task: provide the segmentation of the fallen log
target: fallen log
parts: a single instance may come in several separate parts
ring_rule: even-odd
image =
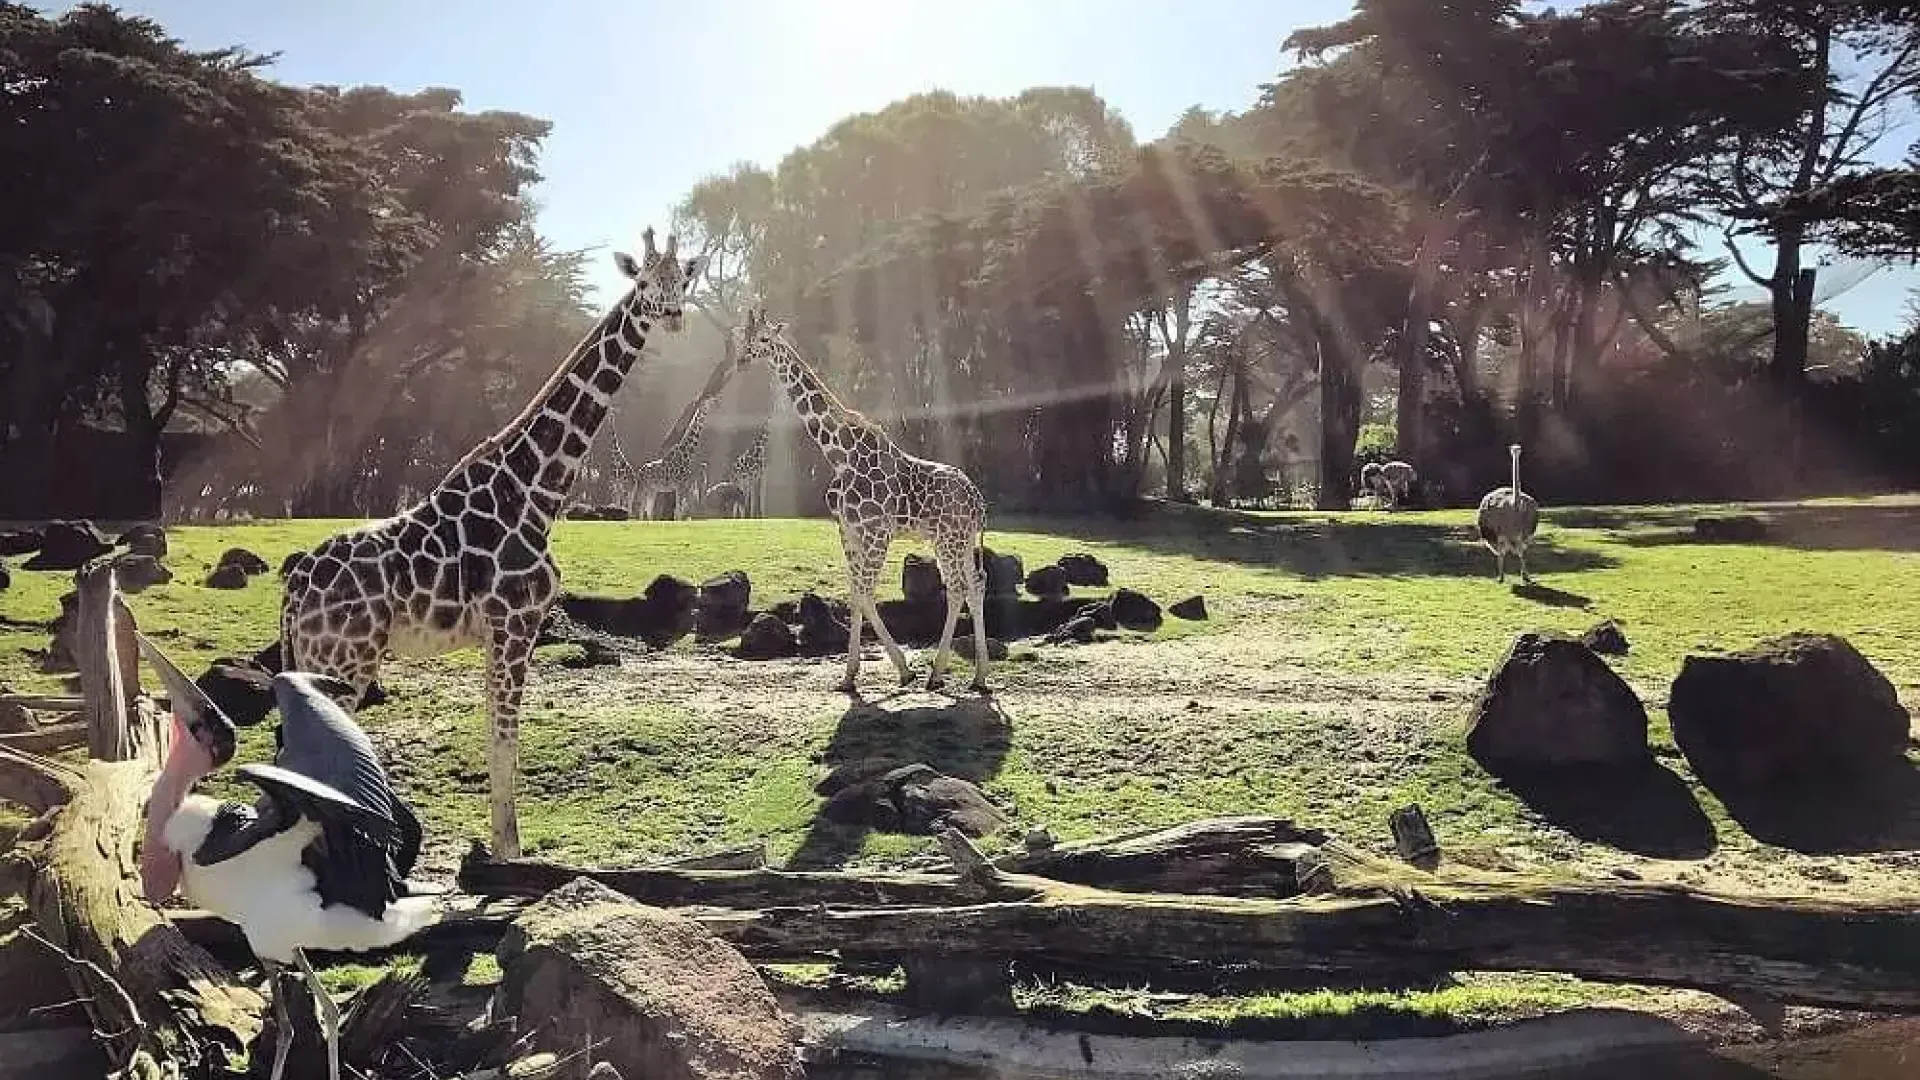
[[[43,755],[54,753],[85,743],[88,738],[88,726],[83,722],[77,722],[45,727],[32,731],[0,735],[0,746],[32,754]]]
[[[161,750],[160,726],[149,701],[137,697],[137,668],[124,644],[130,640],[131,620],[115,591],[110,569],[102,562],[82,574],[78,649],[87,695],[88,737],[94,757],[76,765],[0,745],[0,796],[43,815],[23,833],[13,853],[31,875],[26,895],[38,936],[58,955],[117,1075],[142,1079],[207,1074],[233,1065],[258,1032],[262,1001],[204,951],[186,941],[133,886],[133,848]]]
[[[1297,985],[1303,973],[1337,982],[1359,979],[1403,980],[1412,973],[1446,971],[1556,971],[1592,979],[1763,995],[1784,1003],[1897,1012],[1920,1011],[1920,898],[1855,902],[1810,898],[1730,896],[1660,885],[1437,875],[1372,857],[1330,840],[1294,849],[1268,843],[1262,860],[1292,859],[1301,896],[1261,898],[1121,892],[1000,871],[963,880],[926,874],[788,873],[777,871],[588,871],[548,864],[467,862],[459,880],[471,892],[513,884],[526,896],[578,872],[648,904],[707,908],[693,915],[755,960],[800,960],[824,956],[1001,958],[1024,969],[1070,972],[1087,979],[1111,971],[1117,984],[1134,984],[1157,968],[1191,984],[1199,968],[1232,972],[1241,986],[1266,975],[1274,985]],[[1190,827],[1188,837],[1272,837],[1284,824],[1249,819]],[[1128,882],[1118,855],[1089,861],[1116,888]],[[1169,851],[1181,846],[1136,835],[1112,850]],[[1206,874],[1189,867],[1177,874],[1193,885],[1248,856],[1220,857]],[[1163,859],[1144,856],[1134,864],[1150,877],[1177,873]],[[1070,859],[1055,863],[1062,873],[1075,872]],[[1287,876],[1270,869],[1269,886]]]

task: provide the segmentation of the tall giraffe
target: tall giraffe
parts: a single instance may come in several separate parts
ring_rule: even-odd
[[[738,486],[744,494],[746,517],[764,517],[764,480],[769,440],[769,425],[763,424],[746,450],[736,457],[726,478]]]
[[[473,645],[485,648],[490,736],[488,753],[492,844],[500,858],[516,857],[520,849],[515,801],[520,707],[534,641],[559,587],[560,575],[549,549],[549,534],[614,395],[641,356],[654,323],[673,333],[683,330],[685,294],[704,266],[705,256],[679,261],[675,236],[658,252],[648,228],[642,260],[616,252],[616,264],[633,286],[568,354],[518,417],[470,451],[421,502],[397,515],[335,535],[302,556],[287,577],[281,619],[284,667],[335,676],[363,695],[387,654],[425,658]]]
[[[636,480],[637,470],[625,453],[619,435],[619,410],[617,406],[610,406],[605,431],[609,440],[607,462],[604,472],[604,493],[608,504],[630,505],[631,499],[623,495]]]
[[[904,686],[911,680],[907,659],[878,614],[874,590],[893,538],[902,531],[919,535],[931,544],[942,579],[960,586],[949,590],[945,623],[927,683],[930,690],[942,683],[963,596],[973,621],[974,675],[970,688],[985,693],[988,666],[984,604],[984,574],[978,558],[985,520],[985,499],[964,472],[954,466],[919,458],[902,451],[875,422],[844,406],[783,336],[786,322],[767,322],[763,311],[749,311],[737,363],[742,367],[765,359],[806,430],[820,448],[832,472],[824,497],[839,525],[850,579],[850,644],[842,690],[854,693],[860,664],[862,619],[870,619]]]
[[[678,518],[691,516],[703,493],[700,453],[707,418],[718,398],[710,393],[694,403],[683,429],[676,440],[671,432],[661,456],[638,466],[628,500],[628,508],[631,515],[636,500],[647,509],[647,516],[651,519],[654,501],[659,492],[674,492],[674,517]]]

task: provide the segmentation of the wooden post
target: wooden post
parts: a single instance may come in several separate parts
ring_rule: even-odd
[[[0,744],[0,797],[26,805],[43,816],[15,845],[32,875],[27,898],[40,940],[63,962],[76,998],[83,1003],[117,1075],[144,1080],[206,1075],[232,1065],[259,1032],[263,1002],[142,898],[134,881],[134,849],[162,749],[158,719],[150,700],[140,696],[130,613],[119,599],[109,564],[98,560],[81,573],[77,642],[91,760],[75,766]]]

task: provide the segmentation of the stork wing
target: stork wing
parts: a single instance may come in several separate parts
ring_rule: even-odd
[[[259,807],[226,801],[220,805],[210,831],[191,857],[200,866],[209,866],[240,856],[261,842],[282,832],[297,820],[268,806],[263,814]]]
[[[385,836],[393,838],[397,819],[391,785],[372,743],[361,727],[333,695],[343,685],[328,678],[300,672],[286,672],[274,677],[272,687],[281,714],[280,745],[275,764],[323,787],[386,823]]]
[[[399,843],[398,825],[384,813],[362,805],[346,794],[306,775],[275,765],[250,763],[236,768],[237,775],[259,786],[276,804],[324,825],[340,826],[362,833],[370,841],[383,847]]]

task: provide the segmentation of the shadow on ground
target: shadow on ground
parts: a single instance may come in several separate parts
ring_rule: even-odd
[[[1520,583],[1512,586],[1512,593],[1521,598],[1550,607],[1586,609],[1592,606],[1592,599],[1586,596],[1535,583]]]
[[[1086,516],[995,522],[996,529],[1042,528],[1056,535],[1147,549],[1155,552],[1221,560],[1288,572],[1302,577],[1385,576],[1493,577],[1494,560],[1468,525],[1384,519],[1377,516],[1298,515],[1280,516],[1179,505],[1155,505],[1131,520]],[[1528,549],[1528,569],[1535,574],[1575,572],[1616,566],[1618,561],[1600,553],[1560,547],[1549,537],[1538,537]]]
[[[1702,518],[1751,517],[1762,523],[1763,535],[1739,543],[1810,550],[1853,550],[1920,551],[1920,503],[1880,503],[1853,505],[1770,504],[1676,507],[1575,508],[1544,513],[1546,520],[1565,527],[1609,530],[1622,534],[1616,539],[1633,546],[1657,546],[1708,542],[1695,536],[1693,523]]]
[[[996,775],[1004,762],[1012,737],[1012,724],[992,698],[965,698],[940,706],[887,707],[887,700],[855,702],[843,715],[819,760],[827,769],[876,756],[923,763],[944,774],[982,785]],[[844,865],[859,852],[869,829],[833,822],[817,814],[787,866],[791,869],[833,869]]]
[[[1577,838],[1648,857],[1674,859],[1700,859],[1712,854],[1717,844],[1716,830],[1683,778],[1651,759],[1643,765],[1606,770],[1587,767],[1533,771],[1501,777],[1504,786],[1531,809]]]
[[[1807,854],[1824,855],[1920,850],[1920,767],[1904,758],[1884,762],[1844,778],[1824,777],[1817,781],[1774,781],[1760,787],[1739,787],[1723,782],[1710,786],[1730,814],[1755,840]]]

